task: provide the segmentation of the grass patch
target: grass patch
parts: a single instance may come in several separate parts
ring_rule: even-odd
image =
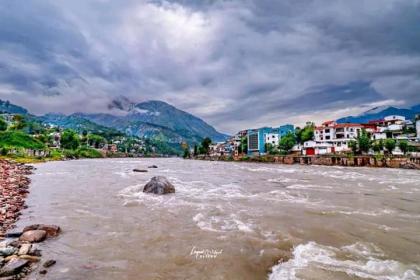
[[[11,147],[30,149],[36,149],[38,150],[45,149],[45,145],[41,142],[39,140],[35,139],[27,134],[24,133],[19,131],[7,131],[5,132],[0,132],[0,147],[5,148],[13,148]]]

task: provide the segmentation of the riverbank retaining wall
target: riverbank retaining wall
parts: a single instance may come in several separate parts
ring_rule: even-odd
[[[233,161],[256,162],[274,163],[283,164],[319,165],[334,166],[341,166],[380,167],[397,168],[416,169],[420,169],[420,157],[386,157],[364,156],[351,156],[353,157],[345,156],[295,156],[289,155],[287,156],[263,156],[246,158],[248,157],[237,157],[235,158],[222,156],[218,157],[202,156],[196,159],[208,160]]]

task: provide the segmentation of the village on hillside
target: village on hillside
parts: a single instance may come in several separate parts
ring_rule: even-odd
[[[270,127],[264,127],[257,129],[242,130],[224,142],[214,143],[209,146],[209,156],[213,157],[224,156],[236,158],[245,156],[250,157],[269,155],[283,155],[292,154],[305,156],[351,154],[363,154],[367,155],[386,154],[398,156],[407,154],[417,155],[420,148],[420,118],[418,114],[414,121],[407,119],[403,116],[391,115],[378,120],[373,120],[366,123],[338,123],[334,121],[326,121],[317,126],[312,122],[308,122],[302,129],[289,124],[274,128]]]

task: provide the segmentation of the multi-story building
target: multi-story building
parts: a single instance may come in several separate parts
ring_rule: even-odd
[[[326,121],[320,127],[316,127],[314,135],[315,141],[309,141],[304,143],[304,154],[310,155],[327,153],[344,152],[350,150],[348,143],[356,138],[361,132],[364,127],[362,124],[349,123],[345,123],[339,124],[334,121]]]
[[[269,127],[265,127],[257,129],[252,129],[248,130],[247,134],[248,146],[248,155],[258,155],[266,153],[266,144],[270,144],[276,146],[277,146],[281,138],[289,133],[294,133],[294,126],[289,124],[275,128]]]
[[[417,141],[420,141],[420,115],[418,115],[418,119],[416,121],[416,135]]]

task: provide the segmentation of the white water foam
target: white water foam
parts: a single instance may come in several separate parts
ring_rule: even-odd
[[[286,262],[278,264],[272,268],[272,272],[269,276],[269,280],[302,280],[306,278],[305,275],[311,275],[311,279],[324,279],[322,278],[314,278],[315,274],[314,271],[327,271],[343,273],[348,275],[366,279],[385,280],[420,280],[420,268],[415,265],[405,265],[394,260],[383,259],[384,255],[382,251],[373,244],[366,244],[358,243],[340,248],[325,246],[312,242],[299,245],[293,250],[293,258]]]

